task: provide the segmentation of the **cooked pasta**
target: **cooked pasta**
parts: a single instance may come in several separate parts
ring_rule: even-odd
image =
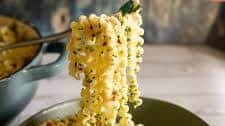
[[[25,47],[7,50],[2,52],[0,52],[0,79],[4,78],[15,72],[25,65],[25,64],[31,60],[36,53],[38,46],[27,46],[29,47]],[[23,24],[14,21],[8,25],[3,25],[5,26],[0,27],[0,47],[5,45],[14,43],[18,41],[32,39],[38,37],[37,33],[33,31]]]
[[[83,87],[81,91],[81,98],[80,106],[81,110],[74,116],[74,121],[69,123],[67,119],[59,121],[48,121],[41,126],[70,126],[68,125],[77,126],[113,126],[117,125],[122,126],[135,126],[135,124],[132,120],[132,116],[129,112],[128,102],[133,103],[135,108],[142,104],[142,100],[140,98],[140,92],[138,88],[136,73],[139,71],[139,65],[142,61],[141,55],[143,54],[143,49],[141,46],[144,42],[143,37],[144,31],[141,27],[142,23],[142,19],[139,10],[135,11],[135,12],[125,15],[121,11],[111,16],[104,15],[97,16],[92,14],[88,17],[84,16],[80,16],[79,21],[75,22],[75,21],[71,23],[72,34],[67,47],[69,54],[68,58],[69,60],[69,71],[70,75],[77,79],[82,79]],[[60,123],[62,122],[66,122],[68,123]]]

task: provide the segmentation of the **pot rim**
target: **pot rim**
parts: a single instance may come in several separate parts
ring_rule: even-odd
[[[0,85],[1,87],[1,82],[8,81],[15,75],[19,73],[29,67],[34,63],[35,59],[36,59],[41,55],[41,51],[42,52],[45,50],[46,44],[39,44],[39,46],[40,46],[35,55],[32,59],[32,60],[27,63],[22,67],[20,69],[13,73],[8,76],[1,79],[0,80]],[[40,32],[36,26],[30,22],[17,15],[7,14],[1,13],[0,16],[2,16],[8,18],[15,19],[26,25],[30,28],[36,32],[39,38],[42,38],[42,36]]]
[[[79,103],[81,99],[80,97],[78,98],[71,99],[64,101],[63,101],[59,103],[54,104],[42,109],[34,114],[30,116],[23,121],[22,122],[19,126],[27,126],[27,122],[28,123],[31,121],[35,120],[35,121],[39,118],[40,118],[47,113],[48,113],[52,111],[56,111],[61,108],[65,108],[65,106],[71,106],[71,104],[74,105],[76,103],[80,104]],[[147,102],[151,101],[154,102],[158,102],[169,105],[170,106],[172,106],[178,108],[183,111],[192,115],[192,117],[194,117],[206,125],[208,125],[208,123],[196,114],[194,113],[190,110],[186,108],[185,108],[181,105],[176,104],[176,103],[160,99],[147,97],[144,96],[140,98],[145,102],[147,101]],[[78,108],[81,106],[76,107],[75,105],[74,108]],[[47,121],[49,119],[43,119]]]

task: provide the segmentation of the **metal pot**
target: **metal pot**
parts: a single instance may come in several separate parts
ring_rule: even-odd
[[[134,110],[131,106],[131,112],[133,116],[133,118],[136,123],[140,123],[145,125],[146,126],[209,126],[206,122],[189,111],[179,106],[163,101],[155,99],[143,98],[143,105]],[[55,119],[62,119],[68,117],[72,117],[79,109],[79,105],[80,101],[81,100],[77,99],[75,100],[67,101],[42,110],[42,111],[32,116],[21,124],[21,125],[18,126],[38,126],[42,123],[48,120]]]
[[[46,44],[40,45],[40,48],[33,60],[26,65],[17,72],[6,78],[0,80],[0,123],[1,125],[12,119],[14,117],[20,112],[22,111],[32,98],[37,88],[37,80],[39,80],[52,76],[56,74],[61,70],[65,63],[66,56],[65,45],[66,44],[62,43],[57,42],[59,43],[54,43],[47,45]],[[46,65],[40,65],[40,61],[45,53],[54,53],[59,54],[59,56],[57,60],[52,63],[50,63]],[[23,24],[29,25],[30,29],[34,30],[37,34],[38,34],[40,38],[41,36],[39,32],[36,28],[31,25],[30,25],[26,23]],[[0,14],[0,15],[4,15],[5,14]]]

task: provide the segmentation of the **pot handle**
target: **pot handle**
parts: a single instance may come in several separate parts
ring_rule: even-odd
[[[56,61],[53,62],[46,65],[43,65],[35,66],[23,71],[23,75],[25,75],[24,83],[27,82],[35,81],[50,77],[54,76],[55,75],[60,72],[65,64],[67,55],[66,50],[66,44],[64,43],[59,42],[57,43],[52,43],[48,45],[46,51],[43,53],[58,53],[59,55],[59,56]]]

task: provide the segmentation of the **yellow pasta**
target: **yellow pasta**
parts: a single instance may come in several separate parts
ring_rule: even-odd
[[[99,17],[92,15],[88,17],[82,16],[78,22],[73,22],[72,27],[73,33],[69,45],[68,44],[70,66],[69,66],[70,74],[78,79],[80,78],[81,74],[84,74],[83,85],[84,86],[81,92],[82,99],[81,104],[81,109],[75,118],[77,126],[86,126],[95,124],[97,126],[111,126],[115,124],[118,116],[120,117],[119,126],[130,126],[135,125],[131,119],[131,115],[128,113],[129,109],[127,104],[128,100],[137,106],[142,103],[138,89],[136,77],[136,73],[138,70],[138,66],[141,61],[140,55],[144,52],[141,46],[143,43],[143,39],[139,36],[143,35],[143,29],[140,28],[141,23],[139,13],[134,13],[123,17],[120,13],[114,16],[110,16],[102,15]],[[124,25],[120,23],[124,21]],[[128,81],[126,77],[126,76],[128,76]]]
[[[73,123],[65,123],[59,126],[116,126],[135,126],[135,124],[132,120],[132,116],[129,112],[128,102],[133,103],[134,107],[137,107],[142,104],[142,100],[140,98],[140,91],[138,90],[138,86],[136,74],[139,70],[139,65],[142,61],[141,55],[143,54],[143,50],[142,46],[144,42],[142,36],[144,35],[144,31],[141,27],[142,23],[142,19],[139,10],[130,14],[124,15],[120,12],[111,16],[103,15],[97,16],[92,14],[88,17],[84,16],[80,16],[79,21],[75,22],[75,21],[71,23],[72,34],[67,47],[69,54],[68,58],[69,62],[69,74],[77,79],[82,79],[83,87],[81,91],[81,97],[82,97],[80,105],[81,110],[75,115]],[[48,121],[41,126],[49,125],[54,126],[58,126],[60,123]]]

